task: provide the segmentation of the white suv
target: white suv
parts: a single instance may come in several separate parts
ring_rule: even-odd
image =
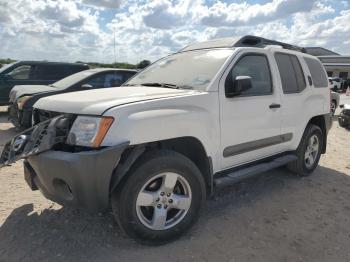
[[[205,198],[212,194],[214,190],[279,166],[288,165],[297,175],[308,176],[316,167],[322,153],[326,152],[327,133],[330,127],[330,94],[326,72],[318,59],[302,52],[300,48],[282,43],[252,36],[247,36],[240,39],[225,39],[193,44],[176,53],[159,60],[135,76],[123,87],[63,94],[44,98],[35,103],[36,118],[43,122],[17,136],[7,144],[2,155],[1,163],[5,165],[24,157],[25,179],[33,190],[39,189],[48,198],[64,205],[72,204],[96,211],[112,207],[116,220],[129,235],[143,242],[162,243],[175,238],[188,229],[195,221]]]

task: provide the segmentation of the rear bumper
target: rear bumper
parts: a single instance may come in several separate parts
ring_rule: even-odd
[[[110,182],[114,170],[117,165],[124,150],[128,147],[128,143],[95,151],[89,151],[74,153],[50,150],[37,155],[30,156],[24,163],[25,178],[32,190],[39,189],[46,198],[63,205],[71,205],[85,208],[91,211],[100,211],[106,209],[109,205]]]

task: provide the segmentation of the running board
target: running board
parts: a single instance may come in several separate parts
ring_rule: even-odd
[[[251,166],[231,172],[224,176],[214,179],[214,184],[216,188],[219,188],[231,185],[241,181],[245,179],[262,173],[276,168],[287,164],[293,161],[297,160],[297,156],[292,154],[291,154],[276,158],[268,162],[264,162],[253,166]]]

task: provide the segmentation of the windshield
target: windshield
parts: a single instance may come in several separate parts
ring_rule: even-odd
[[[49,86],[51,86],[57,88],[63,89],[67,88],[88,77],[95,73],[95,71],[86,70],[74,74],[60,80],[56,82]]]
[[[10,63],[12,64],[7,64],[2,66],[0,69],[0,73],[1,73],[16,63]]]
[[[137,85],[158,86],[168,87],[172,86],[178,88],[189,88],[201,91],[205,91],[207,86],[211,81],[217,72],[224,63],[228,57],[232,55],[233,50],[225,49],[217,49],[215,50],[201,50],[179,53],[166,57],[156,62],[127,82],[126,85]]]

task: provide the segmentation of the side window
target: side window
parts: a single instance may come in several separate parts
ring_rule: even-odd
[[[306,83],[303,70],[297,57],[293,55],[290,56],[292,62],[295,74],[295,75],[297,82],[299,92],[303,91],[306,87]]]
[[[135,75],[137,73],[135,72],[123,72],[123,82],[125,82]]]
[[[15,69],[8,73],[12,78],[12,79],[17,80],[26,80],[30,79],[31,66],[29,65],[22,65],[15,68]]]
[[[110,73],[106,74],[104,87],[117,87],[121,86],[122,83],[123,85],[123,76],[122,72],[117,72],[113,73]]]
[[[326,76],[322,65],[319,61],[319,60],[306,57],[304,57],[304,59],[310,71],[312,79],[313,79],[314,86],[315,88],[328,87],[328,83],[327,76]]]
[[[255,95],[266,95],[272,93],[272,86],[271,75],[269,67],[268,58],[264,55],[251,55],[246,55],[241,58],[235,65],[230,74],[227,81],[233,81],[239,76],[250,76],[252,79],[252,83],[253,87],[246,91],[240,94],[244,96]]]
[[[304,75],[301,66],[297,57],[293,55],[286,54],[280,53],[275,53],[275,57],[278,67],[282,83],[282,89],[285,94],[298,93],[305,89],[306,85]]]
[[[105,74],[100,74],[96,76],[94,76],[92,77],[82,84],[83,85],[85,84],[93,86],[91,87],[94,88],[100,88],[105,87]]]

